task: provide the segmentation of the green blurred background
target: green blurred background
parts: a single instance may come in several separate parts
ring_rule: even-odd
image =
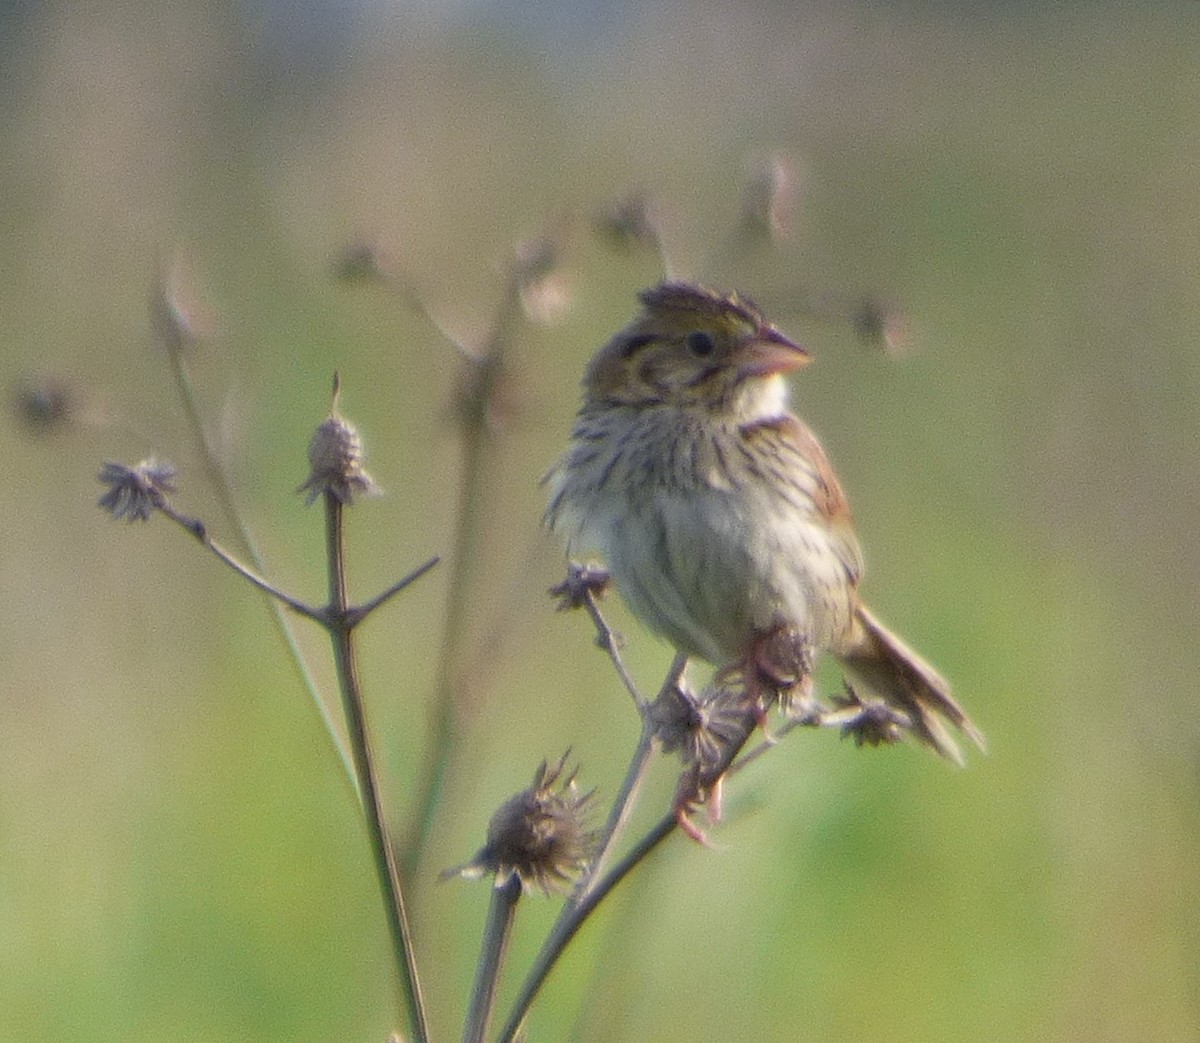
[[[449,543],[462,452],[453,409],[459,362],[431,325],[383,284],[337,282],[333,262],[348,242],[370,240],[411,280],[437,321],[468,342],[486,334],[516,242],[551,227],[565,231],[556,321],[524,323],[514,346],[503,428],[489,447],[480,578],[469,592],[470,644],[457,661],[458,737],[414,912],[438,1038],[456,1037],[487,897],[485,884],[433,883],[436,870],[470,857],[495,806],[569,746],[600,795],[614,791],[637,733],[635,717],[581,617],[556,614],[544,590],[561,575],[560,551],[539,530],[539,476],[565,440],[582,363],[660,273],[652,253],[616,250],[588,233],[587,215],[635,188],[655,198],[675,270],[748,291],[818,358],[795,382],[795,405],[826,441],[856,508],[873,607],[945,671],[991,744],[961,772],[912,747],[862,752],[828,734],[796,733],[737,782],[711,852],[673,837],[583,934],[534,1012],[532,1040],[1199,1040],[1200,728],[1195,690],[1200,572],[1200,12],[1194,4],[579,4],[163,3],[4,5],[0,129],[0,379],[11,402],[48,381],[69,391],[69,417],[37,431],[10,409],[0,532],[0,1040],[376,1041],[398,1026],[378,893],[349,787],[258,598],[164,521],[120,528],[94,508],[99,462],[160,453],[181,467],[179,505],[227,537],[146,308],[156,267],[179,250],[209,336],[191,358],[192,373],[244,513],[274,577],[315,600],[323,588],[320,518],[293,494],[336,367],[385,496],[352,512],[351,581],[364,598]],[[411,780],[428,732],[448,569],[441,569],[364,627],[362,665],[398,825],[411,811]],[[733,245],[746,172],[778,152],[796,173],[792,237],[776,244]],[[824,321],[869,299],[903,309],[910,351],[895,359],[862,343],[848,322]],[[637,676],[653,686],[670,656],[613,604]],[[507,995],[553,914],[553,903],[531,899],[518,928]],[[321,637],[301,628],[302,645],[324,690],[331,681]],[[647,820],[672,789],[665,770],[648,794]]]

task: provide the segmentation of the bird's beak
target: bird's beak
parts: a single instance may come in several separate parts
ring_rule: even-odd
[[[810,353],[804,348],[790,340],[772,326],[765,326],[743,345],[739,352],[738,371],[742,377],[763,377],[791,372],[807,364],[811,359]]]

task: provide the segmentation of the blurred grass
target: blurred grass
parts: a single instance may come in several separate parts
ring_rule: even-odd
[[[197,381],[228,436],[236,487],[273,573],[312,598],[323,588],[318,519],[292,495],[335,366],[386,497],[352,514],[351,577],[364,596],[445,546],[458,445],[448,420],[456,363],[432,330],[379,288],[337,286],[332,257],[355,235],[378,237],[450,328],[470,339],[485,329],[513,241],[642,184],[663,200],[668,245],[680,271],[748,289],[819,357],[796,383],[796,404],[825,440],[849,489],[870,564],[866,592],[879,611],[949,674],[992,746],[959,774],[911,749],[860,753],[828,736],[794,736],[736,785],[716,853],[672,841],[584,935],[534,1014],[534,1039],[1192,1040],[1200,1035],[1195,637],[1197,633],[1200,255],[1198,19],[1192,6],[1079,5],[1063,11],[833,4],[806,9],[648,6],[582,39],[507,29],[464,15],[408,37],[402,15],[311,69],[275,69],[226,9],[115,3],[86,11],[48,4],[15,32],[0,174],[9,233],[0,254],[4,386],[32,373],[58,372],[119,423],[33,439],[9,422],[8,494],[0,500],[0,656],[0,1039],[382,1040],[394,1023],[385,932],[349,790],[254,598],[162,524],[119,530],[92,508],[98,462],[160,452],[182,465],[184,509],[214,516],[145,318],[156,258],[182,243],[219,333],[195,360]],[[583,360],[657,274],[646,257],[623,258],[588,240],[578,221],[568,257],[574,307],[554,329],[530,328],[516,355],[517,411],[492,460],[487,571],[473,606],[474,633],[505,637],[464,668],[462,742],[427,871],[460,861],[477,847],[492,807],[526,782],[539,759],[573,746],[588,783],[613,791],[636,727],[582,621],[554,614],[542,592],[559,573],[558,551],[537,532],[539,475],[563,441]],[[364,674],[401,820],[422,739],[445,577],[433,575],[364,629]],[[487,889],[449,883],[415,896],[439,1037],[452,1036],[465,995]],[[733,225],[746,157],[773,147],[798,157],[805,173],[798,238],[776,252],[712,256]],[[865,293],[900,302],[913,323],[914,356],[893,363],[860,348],[849,330],[813,323],[798,301],[848,302]],[[667,655],[614,605],[640,677],[661,673]],[[543,907],[518,929],[514,968],[535,951]]]

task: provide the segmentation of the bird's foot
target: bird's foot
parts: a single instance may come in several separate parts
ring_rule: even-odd
[[[714,824],[720,821],[723,811],[724,772],[715,776],[708,776],[698,770],[691,770],[682,775],[671,806],[679,828],[691,839],[702,846],[711,847],[707,833],[694,821],[693,816],[700,808],[704,808],[709,822]]]

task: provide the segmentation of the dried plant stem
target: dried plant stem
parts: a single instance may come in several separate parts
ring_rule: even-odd
[[[208,535],[206,526],[200,521],[182,514],[165,502],[158,506],[159,511],[179,525],[226,565],[257,588],[299,614],[321,624],[326,625],[327,616],[324,609],[315,608],[287,594],[241,562]]]
[[[485,449],[482,438],[467,439],[456,512],[457,521],[450,558],[451,566],[434,704],[433,729],[425,750],[421,773],[416,783],[414,831],[406,851],[405,872],[410,877],[415,874],[422,858],[441,793],[453,746],[456,712],[455,704],[457,680],[462,667],[460,654],[464,643],[469,595],[481,533],[481,510]]]
[[[193,386],[185,364],[184,353],[178,346],[168,346],[167,352],[186,418],[200,451],[203,468],[226,518],[236,533],[245,553],[255,570],[263,572],[263,564],[255,544],[236,506],[227,477],[207,434]],[[344,770],[345,776],[360,797],[356,775],[348,746],[335,721],[332,708],[322,695],[303,656],[290,621],[283,610],[282,603],[295,608],[288,600],[247,575],[250,580],[271,596],[268,601],[275,629],[286,649],[300,681],[317,710],[325,730],[328,734]]]
[[[583,605],[597,630],[597,644],[609,656],[622,683],[633,699],[640,714],[644,717],[647,704],[631,674],[625,664],[620,651],[620,640],[615,630],[610,626],[600,610],[596,594],[591,590],[585,590],[583,594]]]
[[[466,349],[432,312],[422,294],[411,280],[399,272],[388,271],[381,273],[386,286],[393,291],[403,304],[426,322],[449,344],[462,353],[467,354]]]
[[[676,827],[678,820],[673,813],[663,819],[624,856],[610,872],[605,873],[605,866],[629,820],[638,794],[657,745],[652,724],[648,715],[649,705],[638,697],[643,729],[601,836],[596,856],[588,873],[564,907],[531,968],[499,1040],[506,1043],[514,1038],[548,974],[593,909],[626,875]],[[611,632],[590,591],[584,602],[601,637],[600,644],[613,658],[620,674],[621,663],[615,654],[615,646],[604,642],[604,635]],[[661,692],[679,683],[687,667],[687,656],[677,653],[661,688]]]
[[[499,978],[506,955],[518,901],[523,893],[523,885],[518,875],[514,873],[505,881],[493,887],[470,1004],[462,1038],[464,1043],[484,1043],[494,1009]]]
[[[644,723],[638,743],[632,756],[620,789],[610,811],[608,819],[602,832],[595,858],[588,872],[564,908],[560,918],[568,915],[571,908],[578,905],[594,887],[599,879],[631,816],[639,793],[656,750],[656,744],[653,731],[648,723]]]
[[[326,520],[326,537],[330,595],[329,626],[351,749],[375,865],[381,887],[406,1010],[414,1043],[428,1043],[429,1034],[398,863],[387,833],[386,820],[366,720],[356,662],[356,647],[353,637],[353,618],[346,585],[342,502],[332,492],[326,492],[324,497]]]
[[[618,884],[678,826],[675,814],[668,814],[632,847],[630,851],[575,904],[569,904],[551,930],[525,980],[504,1027],[497,1038],[498,1043],[511,1043],[517,1036],[532,1004],[558,959],[591,913]]]
[[[649,717],[649,706],[643,702],[640,706],[642,721],[641,733],[620,788],[611,808],[607,822],[601,834],[596,855],[586,876],[571,898],[568,907],[578,904],[593,888],[602,875],[609,859],[631,817],[637,797],[657,747],[653,723]],[[677,654],[663,683],[663,691],[679,683],[687,667],[687,655]],[[589,593],[589,607],[598,628],[608,627]],[[614,662],[620,665],[614,654]]]
[[[643,731],[622,788],[610,816],[593,870],[565,906],[528,973],[502,1032],[497,1038],[500,1043],[511,1043],[519,1033],[530,1008],[549,974],[566,948],[591,913],[617,885],[680,825],[681,812],[678,808],[662,818],[608,871],[604,873],[602,863],[615,847],[614,840],[628,817],[633,795],[639,786],[653,742],[649,724],[644,724]],[[775,744],[774,740],[763,744],[739,760],[738,756],[757,726],[757,715],[747,712],[742,732],[724,748],[719,762],[708,767],[699,782],[712,786],[750,763]],[[680,683],[686,665],[686,657],[677,655],[661,689]],[[797,720],[797,724],[818,722]]]
[[[462,672],[469,606],[473,603],[476,564],[486,516],[483,506],[491,435],[488,418],[504,359],[520,309],[519,282],[512,277],[484,352],[470,358],[469,365],[476,366],[472,386],[462,402],[463,460],[459,481],[446,609],[434,700],[434,723],[416,786],[414,824],[404,863],[405,876],[411,879],[418,869],[426,847],[454,747],[454,733],[461,696],[457,685]]]
[[[373,612],[440,563],[440,557],[435,555],[390,586],[369,601],[348,610],[350,625],[355,626]]]

